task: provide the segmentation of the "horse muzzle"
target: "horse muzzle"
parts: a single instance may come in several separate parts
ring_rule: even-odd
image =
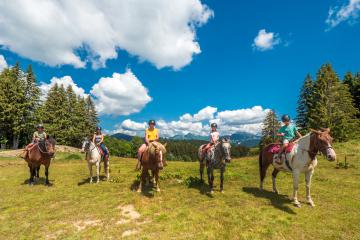
[[[335,151],[331,148],[330,148],[326,150],[328,151],[327,152],[326,156],[328,161],[335,161],[336,159],[336,155]]]

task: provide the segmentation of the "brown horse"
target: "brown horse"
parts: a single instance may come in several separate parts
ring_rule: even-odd
[[[316,157],[319,151],[330,161],[335,161],[336,157],[336,154],[331,145],[332,141],[330,134],[330,129],[322,129],[321,131],[313,130],[308,134],[298,140],[291,152],[284,154],[280,157],[283,161],[279,164],[277,160],[277,154],[271,151],[276,144],[271,144],[267,146],[260,152],[259,159],[260,181],[260,190],[263,190],[263,183],[267,169],[271,163],[274,167],[272,174],[273,192],[278,193],[276,186],[276,177],[279,171],[285,171],[293,173],[293,199],[295,206],[300,207],[300,203],[297,198],[298,186],[298,181],[300,173],[305,173],[306,181],[306,195],[308,203],[312,206],[315,206],[310,195],[310,187],[312,175],[317,164],[317,159]]]
[[[45,174],[46,178],[45,185],[49,185],[50,183],[48,178],[49,174],[49,168],[51,160],[54,156],[55,152],[55,146],[56,142],[53,138],[49,137],[47,139],[34,144],[28,151],[25,155],[25,160],[28,164],[30,172],[29,185],[33,185],[34,183],[34,178],[37,174],[38,177],[38,171],[40,168],[40,166],[42,163],[45,167]]]
[[[162,145],[163,144],[156,142],[158,143],[150,143],[149,145],[142,155],[141,159],[141,163],[142,169],[140,183],[137,192],[141,192],[142,191],[142,187],[145,182],[148,182],[149,174],[149,170],[150,170],[155,181],[156,189],[157,193],[158,192],[160,191],[159,182],[159,173],[163,168],[163,162],[162,158],[165,156],[166,152],[166,144]]]

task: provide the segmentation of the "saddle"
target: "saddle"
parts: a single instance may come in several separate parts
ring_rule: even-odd
[[[105,156],[104,152],[100,146],[97,146],[97,148],[101,156],[104,157]],[[107,147],[106,148],[109,154],[109,151]]]
[[[269,147],[268,152],[274,154],[278,154],[280,152],[281,146],[280,144],[273,144]],[[289,143],[288,147],[285,149],[285,153],[291,153],[295,145],[294,143]]]

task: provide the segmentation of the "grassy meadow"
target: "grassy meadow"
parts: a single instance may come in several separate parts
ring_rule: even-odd
[[[27,185],[28,169],[23,160],[9,157],[0,157],[0,239],[180,239],[356,239],[360,239],[360,142],[350,142],[335,145],[341,168],[336,168],[336,164],[319,157],[319,164],[315,171],[312,184],[312,197],[317,207],[312,208],[305,203],[305,180],[301,178],[299,193],[299,200],[303,203],[301,208],[294,207],[289,199],[292,192],[292,176],[283,172],[278,175],[278,183],[279,195],[272,193],[270,170],[265,181],[265,192],[259,192],[258,162],[256,157],[235,159],[228,166],[225,176],[225,193],[219,193],[219,176],[217,172],[215,182],[216,190],[213,195],[208,195],[208,185],[200,182],[198,176],[198,162],[169,162],[168,166],[161,174],[161,192],[154,192],[149,186],[142,194],[132,190],[138,185],[138,173],[134,171],[135,159],[111,158],[111,182],[102,181],[98,184],[89,184],[87,164],[78,153],[58,153],[50,168],[50,187],[43,186],[44,171],[42,167],[38,184],[31,187]],[[345,154],[351,155],[348,159],[348,169],[343,168]]]

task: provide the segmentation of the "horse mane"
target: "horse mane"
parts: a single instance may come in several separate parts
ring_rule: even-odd
[[[55,146],[57,142],[56,141],[53,137],[49,136],[48,135],[47,140],[48,142],[54,146]]]

